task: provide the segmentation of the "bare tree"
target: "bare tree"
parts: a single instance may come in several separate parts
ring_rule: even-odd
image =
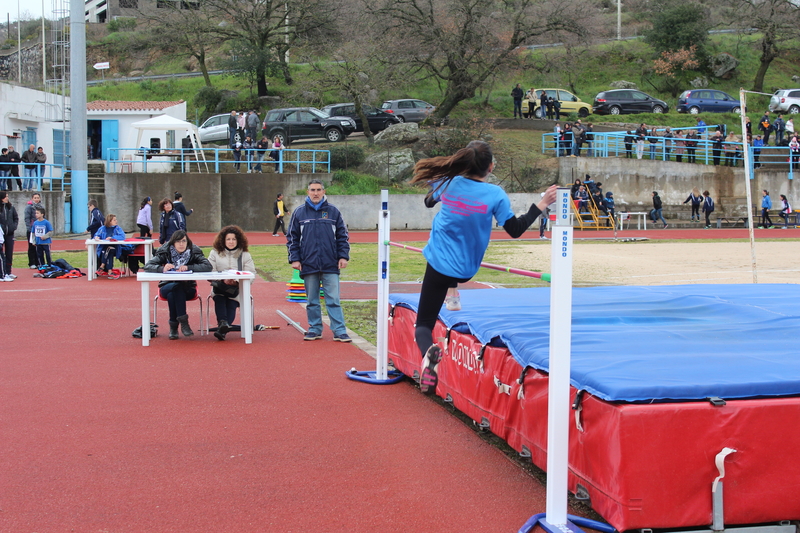
[[[142,12],[140,16],[149,22],[149,37],[152,43],[171,54],[193,57],[197,60],[206,85],[211,87],[212,83],[208,73],[207,58],[208,52],[218,47],[222,42],[220,36],[212,31],[218,22],[217,14],[208,8],[205,3],[165,2],[163,8],[158,11],[158,17]],[[188,10],[185,6],[192,6]]]
[[[778,57],[788,42],[797,38],[800,33],[800,10],[793,0],[725,0],[725,16],[733,24],[740,27],[743,32],[755,28],[760,34],[759,46],[760,52],[760,64],[754,80],[753,90],[759,92],[763,91],[764,78],[773,60]]]
[[[318,0],[247,0],[204,0],[205,7],[216,12],[221,22],[212,29],[216,34],[232,43],[238,50],[232,51],[248,58],[247,69],[253,71],[256,79],[258,96],[267,95],[267,75],[271,70],[276,69],[281,72],[287,84],[293,84],[293,79],[287,63],[287,51],[297,43],[320,34],[326,24],[330,22],[333,10],[332,3]]]
[[[435,113],[437,118],[445,118],[461,101],[474,97],[478,89],[498,72],[509,67],[536,38],[545,37],[551,42],[556,42],[566,32],[588,37],[584,29],[584,21],[594,15],[592,4],[578,0],[418,0],[382,0],[376,7],[366,7],[377,16],[386,34],[395,38],[393,48],[396,61],[406,66],[410,73],[418,73],[431,77],[443,85],[444,96]]]

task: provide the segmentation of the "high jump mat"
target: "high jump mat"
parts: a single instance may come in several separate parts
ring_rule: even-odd
[[[720,472],[714,458],[725,448],[737,450],[724,460],[724,523],[742,525],[800,519],[800,358],[797,339],[800,328],[800,285],[713,285],[595,287],[572,289],[571,401],[568,486],[619,531],[641,528],[679,528],[712,525],[712,484]],[[547,409],[550,321],[550,288],[461,290],[462,311],[441,310],[433,336],[444,349],[436,393],[545,469],[547,460]],[[393,366],[408,376],[419,376],[421,356],[413,336],[419,294],[391,294],[388,349]]]

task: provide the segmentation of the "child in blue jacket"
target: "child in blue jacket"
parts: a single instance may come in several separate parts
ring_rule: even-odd
[[[35,212],[36,219],[32,225],[32,234],[35,240],[36,253],[39,267],[51,264],[51,259],[50,246],[52,242],[51,237],[54,232],[53,226],[49,221],[45,219],[46,211],[44,207],[36,207]]]

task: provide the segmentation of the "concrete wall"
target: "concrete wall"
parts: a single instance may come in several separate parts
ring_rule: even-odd
[[[50,221],[54,228],[56,234],[65,234],[65,224],[64,207],[66,196],[65,192],[41,192],[42,203],[47,212],[45,218]],[[29,192],[15,192],[8,192],[9,202],[13,205],[17,212],[19,217],[19,224],[15,236],[16,239],[25,239],[26,227],[24,221],[24,213],[33,193]]]

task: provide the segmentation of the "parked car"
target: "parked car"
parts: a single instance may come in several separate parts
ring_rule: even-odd
[[[535,118],[542,118],[542,111],[540,103],[541,91],[545,91],[547,97],[560,101],[560,114],[567,115],[571,113],[575,113],[580,117],[587,117],[592,111],[591,105],[585,102],[570,92],[563,89],[546,88],[542,89],[534,89],[534,93],[536,97],[534,112]],[[528,113],[528,99],[523,99],[522,106],[523,113]]]
[[[740,113],[741,105],[739,100],[722,91],[709,89],[694,89],[685,91],[678,97],[676,109],[679,113],[684,113],[697,114],[701,112],[725,112]]]
[[[303,107],[301,108],[294,108],[274,109],[269,111],[264,122],[264,131],[269,139],[273,141],[276,136],[280,138],[282,144],[287,144],[299,139],[323,138],[331,142],[336,142],[340,141],[356,130],[356,123],[349,117],[332,117],[318,109],[311,107]]]
[[[363,105],[363,109],[370,127],[371,133],[377,133],[387,128],[391,125],[402,121],[396,116],[385,112],[372,106],[367,105]],[[363,132],[364,130],[361,119],[358,114],[354,103],[340,103],[323,107],[321,111],[332,117],[348,117],[354,120],[357,132]]]
[[[790,89],[788,90],[778,90],[771,97],[769,105],[769,111],[774,112],[796,114],[800,111],[800,89]]]
[[[600,92],[595,98],[592,108],[594,113],[601,114],[611,114],[613,115],[635,113],[664,113],[668,112],[669,108],[668,104],[645,93],[634,89],[620,89]]]
[[[229,138],[228,120],[231,114],[222,114],[218,115],[215,115],[207,119],[199,128],[199,139],[201,142],[220,141],[228,142],[230,137]]]
[[[422,100],[410,99],[400,99],[398,100],[391,100],[383,102],[381,109],[385,112],[393,115],[398,118],[400,122],[421,122],[434,112],[436,107]]]

